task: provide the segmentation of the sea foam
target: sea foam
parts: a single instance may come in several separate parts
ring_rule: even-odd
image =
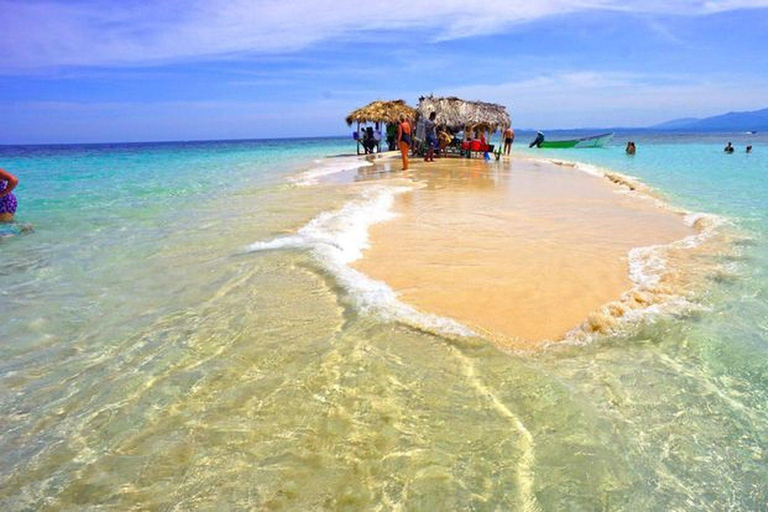
[[[591,164],[555,159],[546,159],[551,163],[572,168],[592,176],[605,178],[622,188],[619,193],[631,194],[635,197],[650,200],[658,207],[681,215],[684,223],[694,229],[695,233],[674,242],[631,249],[628,255],[629,276],[633,287],[622,295],[620,299],[606,304],[593,314],[582,324],[568,333],[563,341],[574,343],[588,342],[597,334],[605,334],[663,315],[681,314],[704,307],[693,302],[681,292],[665,284],[665,277],[673,270],[669,260],[670,254],[696,249],[717,235],[722,227],[728,223],[726,218],[713,214],[689,212],[675,207],[655,195],[653,190],[640,179]]]
[[[472,330],[451,319],[421,312],[399,300],[394,290],[384,283],[373,279],[349,266],[351,262],[358,260],[369,246],[368,230],[372,225],[394,218],[392,208],[396,195],[409,191],[409,187],[375,185],[363,190],[360,197],[345,204],[341,209],[321,213],[292,235],[281,236],[271,240],[255,242],[248,247],[249,251],[292,249],[307,249],[325,271],[329,272],[346,293],[344,300],[360,313],[373,315],[385,321],[399,322],[424,331],[445,335],[462,336],[475,335]]]
[[[373,166],[372,162],[356,157],[351,156],[347,157],[337,157],[325,160],[315,160],[316,166],[289,179],[294,184],[300,186],[308,186],[316,184],[321,178],[342,172],[354,170],[362,167]]]

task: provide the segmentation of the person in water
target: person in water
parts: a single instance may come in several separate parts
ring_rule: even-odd
[[[514,130],[509,126],[504,133],[504,155],[510,155],[512,143],[514,142],[515,134]]]
[[[403,171],[408,170],[409,161],[408,158],[408,154],[412,141],[412,128],[410,123],[404,114],[401,114],[399,118],[400,122],[398,126],[397,138],[398,144],[402,157]]]
[[[10,222],[12,221],[17,208],[17,201],[12,192],[18,184],[18,179],[10,173],[0,168],[0,222]]]
[[[436,112],[432,112],[429,116],[427,120],[425,120],[425,136],[427,147],[425,158],[424,157],[425,162],[434,162],[434,157],[435,147],[437,143],[436,125],[435,121],[436,117]]]
[[[636,151],[636,147],[634,142],[633,141],[629,141],[625,150],[626,154],[631,155],[635,155]]]
[[[731,154],[734,152],[734,149],[731,142],[729,141],[724,149],[724,152]]]
[[[752,151],[752,145],[747,145],[746,148],[746,153],[751,153]]]
[[[538,131],[536,136],[534,140],[529,144],[529,148],[538,147],[540,147],[542,142],[544,142],[545,138],[544,134],[540,131]]]

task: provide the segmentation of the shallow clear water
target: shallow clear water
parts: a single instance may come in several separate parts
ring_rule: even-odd
[[[768,138],[753,135],[754,154],[722,155],[725,136],[744,149],[738,136],[627,134],[639,144],[636,157],[623,155],[623,138],[604,150],[549,151],[543,156],[584,161],[639,177],[680,208],[724,215],[742,232],[737,254],[722,254],[723,271],[713,274],[693,314],[663,316],[626,333],[603,337],[583,346],[559,346],[537,354],[508,354],[482,339],[446,333],[445,324],[419,328],[419,320],[374,305],[387,301],[386,291],[333,266],[350,251],[347,238],[323,239],[332,227],[353,235],[366,225],[353,222],[385,198],[368,181],[352,187],[297,185],[295,176],[312,169],[318,175],[351,165],[320,158],[352,149],[348,141],[337,139],[98,146],[0,148],[0,166],[20,176],[18,222],[33,224],[35,232],[0,239],[0,451],[0,506],[3,510],[109,508],[429,509],[658,510],[756,510],[768,503],[768,182]],[[253,253],[248,248],[297,234],[306,239]],[[350,216],[333,216],[351,203]]]

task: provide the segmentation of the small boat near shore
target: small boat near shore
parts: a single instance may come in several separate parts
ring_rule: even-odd
[[[530,148],[534,147],[556,149],[569,148],[588,148],[601,147],[608,143],[614,136],[614,132],[575,139],[548,141],[542,132],[537,132],[537,136],[529,145]]]

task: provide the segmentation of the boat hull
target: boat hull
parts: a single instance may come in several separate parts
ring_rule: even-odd
[[[613,137],[614,133],[608,133],[599,135],[577,139],[553,141],[544,140],[538,147],[542,148],[551,149],[580,148],[586,148],[601,147],[610,141]]]

